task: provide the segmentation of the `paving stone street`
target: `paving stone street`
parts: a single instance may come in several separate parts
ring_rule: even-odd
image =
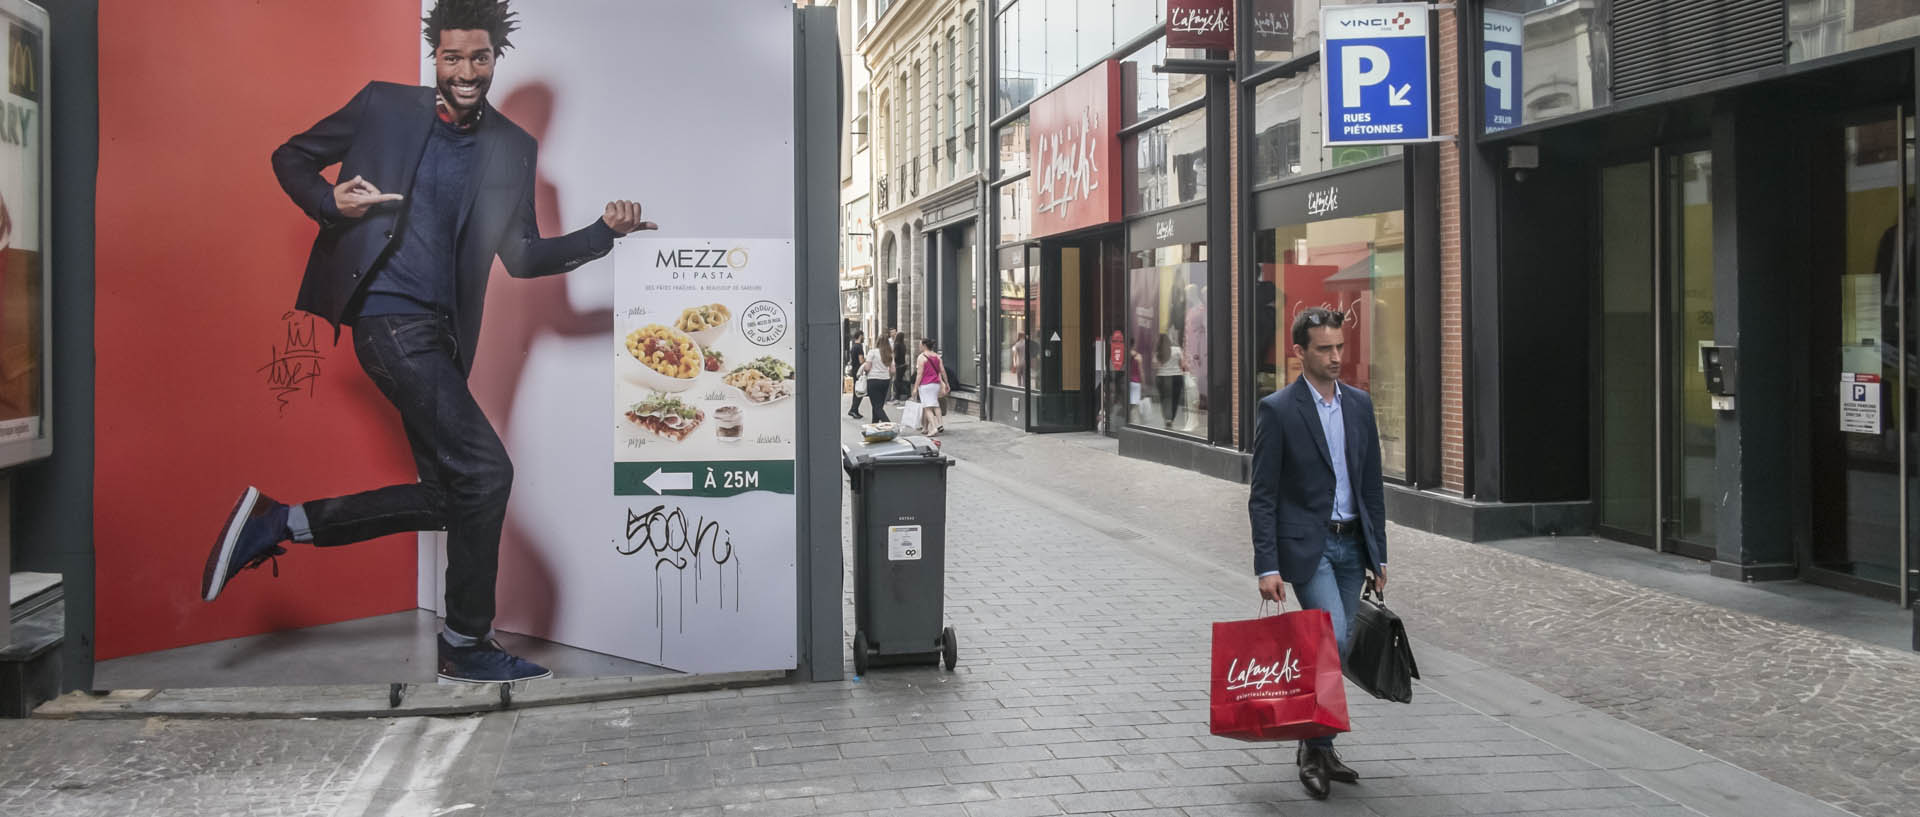
[[[1390,599],[1416,637],[1423,676],[1411,705],[1380,702],[1350,688],[1354,729],[1339,745],[1364,779],[1313,802],[1294,778],[1292,744],[1243,744],[1207,734],[1208,623],[1255,615],[1242,487],[1115,455],[1110,441],[1090,435],[1048,437],[957,419],[944,447],[961,462],[950,473],[946,616],[959,633],[959,667],[889,667],[840,682],[766,686],[447,718],[290,721],[0,721],[0,814],[916,815],[974,817],[1068,814],[1224,815],[1842,815],[1889,817],[1920,812],[1914,655],[1716,607],[1511,552],[1394,528]]]

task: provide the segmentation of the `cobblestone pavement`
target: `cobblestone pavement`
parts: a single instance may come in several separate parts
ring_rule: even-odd
[[[1389,536],[1393,604],[1414,636],[1858,814],[1882,817],[1920,813],[1920,657],[1787,623],[1736,612],[1496,549],[1392,525]],[[1081,503],[1089,517],[1130,534],[1187,540],[1197,558],[1229,570],[1250,572],[1244,487],[1116,455],[1113,444],[1088,435],[1057,436],[1023,435],[995,424],[961,421],[946,438],[955,455],[1006,477],[1033,496]]]
[[[1039,437],[957,419],[946,448],[963,462],[951,472],[947,619],[959,632],[959,669],[881,668],[864,678],[499,713],[480,718],[337,721],[0,721],[0,814],[801,815],[913,813],[917,817],[981,817],[1093,813],[1176,816],[1517,814],[1592,817],[1695,814],[1690,809],[1422,686],[1412,706],[1383,703],[1350,691],[1355,732],[1342,738],[1343,754],[1365,777],[1324,803],[1308,800],[1295,779],[1290,746],[1246,744],[1210,737],[1206,729],[1207,622],[1253,615],[1242,487],[1112,455],[1110,444],[1086,437]],[[1420,637],[1867,815],[1914,814],[1911,699],[1892,682],[1916,677],[1911,657],[1678,600],[1500,551],[1395,529],[1394,602]]]
[[[974,817],[1098,813],[1150,815],[1408,815],[1427,814],[1680,815],[1689,810],[1452,700],[1424,691],[1413,705],[1387,704],[1351,692],[1354,733],[1342,739],[1343,754],[1365,777],[1324,803],[1308,800],[1295,778],[1291,745],[1243,744],[1207,735],[1206,669],[1210,621],[1253,616],[1253,596],[1226,593],[1217,571],[1203,564],[1176,565],[1125,546],[1120,539],[1011,492],[965,464],[950,473],[947,618],[957,630],[961,664],[955,673],[924,667],[887,668],[847,682],[692,694],[659,699],[520,713],[485,813],[604,815],[639,813],[774,815],[913,814],[919,817]]]
[[[154,719],[142,721],[0,721],[0,815],[220,815],[229,814],[296,815],[335,814],[342,806],[362,765],[391,723],[378,721],[271,721],[247,723]]]

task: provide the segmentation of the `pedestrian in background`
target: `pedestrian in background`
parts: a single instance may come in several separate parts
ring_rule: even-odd
[[[884,408],[889,395],[894,359],[890,342],[879,342],[866,352],[866,358],[855,376],[865,380],[866,397],[871,408],[873,419],[878,423],[890,422]],[[855,405],[857,411],[858,401],[856,397]]]
[[[892,394],[896,400],[902,402],[912,399],[912,387],[913,373],[906,364],[909,360],[909,349],[906,334],[896,329],[890,329],[894,358],[896,362]]]
[[[1185,377],[1185,358],[1180,347],[1172,342],[1167,332],[1161,332],[1157,341],[1155,353],[1155,373],[1158,395],[1162,403],[1160,408],[1165,428],[1171,429],[1180,410]]]
[[[864,363],[866,355],[864,344],[864,331],[856,329],[850,341],[846,352],[845,367],[847,377],[851,380],[856,380],[856,372]],[[847,415],[858,419],[862,417],[858,410],[862,396],[855,388]]]
[[[1366,572],[1371,572],[1377,587],[1384,589],[1387,557],[1380,443],[1374,409],[1368,393],[1339,383],[1345,341],[1341,313],[1318,307],[1305,310],[1292,323],[1292,352],[1303,361],[1302,378],[1261,400],[1257,410],[1249,503],[1255,566],[1262,598],[1281,604],[1285,598],[1285,584],[1292,584],[1303,608],[1329,611],[1338,649],[1344,658]],[[1359,775],[1338,758],[1330,737],[1302,741],[1297,752],[1299,778],[1312,798],[1325,799],[1330,793],[1329,781],[1356,782]]]
[[[944,432],[944,421],[940,406],[940,399],[949,393],[950,388],[942,361],[931,338],[921,338],[922,350],[917,357],[912,371],[918,373],[917,397],[923,408],[920,426],[930,437]]]

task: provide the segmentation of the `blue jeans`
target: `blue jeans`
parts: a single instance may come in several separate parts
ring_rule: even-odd
[[[487,637],[494,617],[499,544],[514,472],[503,444],[472,395],[457,358],[457,341],[451,321],[437,315],[393,315],[362,318],[354,324],[354,350],[366,374],[397,410],[417,466],[418,481],[304,504],[316,546],[340,546],[401,532],[447,530],[446,576],[447,628],[465,636]]]
[[[1326,547],[1315,573],[1307,582],[1294,585],[1294,592],[1302,608],[1329,611],[1338,650],[1344,660],[1349,644],[1349,633],[1357,611],[1366,570],[1356,532],[1342,535],[1327,533]],[[1309,739],[1308,744],[1321,747],[1332,747],[1333,737]]]

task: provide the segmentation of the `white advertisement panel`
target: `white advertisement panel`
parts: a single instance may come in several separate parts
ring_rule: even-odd
[[[619,240],[613,254],[559,277],[501,285],[488,305],[472,387],[509,448],[516,471],[501,555],[497,628],[691,673],[790,668],[796,666],[796,514],[791,485],[794,398],[760,404],[727,382],[735,367],[766,355],[793,362],[794,150],[793,10],[789,4],[759,0],[516,0],[519,27],[498,64],[489,100],[540,142],[536,204],[543,234],[555,235],[597,218],[608,200],[634,199],[659,229]],[[689,306],[724,304],[731,319],[709,345],[727,368],[699,371],[697,386],[617,368],[629,335],[649,324],[677,328],[661,337],[685,337],[677,325]],[[736,276],[730,281],[686,279],[687,290],[616,284],[617,276],[650,266],[664,247],[742,249],[716,262]],[[727,496],[675,488],[692,470],[650,469],[622,496],[610,460],[714,463],[718,482],[758,483]],[[637,412],[636,405],[656,394],[689,401],[705,416],[693,427],[663,418],[665,400]],[[773,473],[719,465],[730,457],[785,463],[785,493],[767,491]],[[784,309],[785,339],[764,348],[752,342],[769,319],[761,299]],[[438,604],[441,563],[422,573],[422,603]],[[743,430],[739,442],[721,442],[722,426]]]

